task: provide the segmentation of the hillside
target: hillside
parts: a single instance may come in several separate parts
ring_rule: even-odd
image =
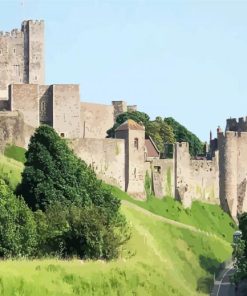
[[[132,226],[132,237],[123,251],[123,257],[119,260],[107,263],[100,261],[94,262],[46,260],[25,261],[4,261],[0,263],[0,295],[13,295],[14,291],[20,295],[122,295],[196,295],[207,295],[209,286],[212,280],[212,275],[218,264],[228,258],[231,252],[230,244],[216,237],[194,230],[188,229],[167,223],[143,212],[142,208],[134,207],[123,203],[122,210]]]
[[[200,204],[190,211],[184,210],[180,204],[171,199],[162,200],[150,199],[146,202],[135,201],[125,193],[113,187],[115,195],[126,200],[122,202],[122,211],[125,215],[132,230],[132,237],[122,251],[122,257],[115,261],[108,262],[100,261],[83,261],[79,260],[65,261],[52,259],[36,260],[8,260],[0,262],[0,295],[6,296],[15,295],[124,295],[169,295],[179,296],[208,295],[209,289],[212,282],[213,274],[217,269],[219,263],[231,257],[231,247],[229,242],[233,231],[231,219],[216,206],[211,206]],[[1,156],[0,161],[0,166],[9,172],[8,177],[16,176],[16,182],[20,176],[22,164]]]

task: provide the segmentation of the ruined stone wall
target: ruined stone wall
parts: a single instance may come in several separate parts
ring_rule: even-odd
[[[80,104],[81,128],[81,137],[84,138],[105,138],[107,135],[106,131],[114,126],[114,107],[111,105],[95,104],[91,103],[81,102]]]
[[[10,143],[20,147],[27,148],[29,141],[30,138],[34,131],[35,130],[31,127],[25,124],[23,119],[23,115],[18,112],[8,112],[4,111],[6,112],[0,112],[0,152],[3,152],[6,144]]]
[[[176,143],[175,148],[175,197],[183,202],[184,206],[188,207],[191,205],[192,201],[198,199],[206,202],[219,203],[219,176],[218,163],[218,159],[216,156],[212,161],[206,160],[191,160],[189,152],[189,143]]]
[[[175,196],[174,169],[174,160],[172,159],[156,159],[152,161],[153,186],[155,197],[162,198],[166,196],[174,197]]]
[[[53,85],[53,128],[62,136],[68,138],[80,138],[80,100],[79,85],[67,84],[62,84],[60,85]]]
[[[11,111],[19,111],[23,114],[24,122],[28,125],[37,128],[39,125],[39,86],[35,84],[14,84],[10,86],[10,107]]]
[[[125,190],[125,145],[124,140],[118,139],[85,139],[75,139],[70,141],[70,144],[75,153],[89,165],[91,165],[94,170],[99,178],[110,184],[117,186],[123,190]]]

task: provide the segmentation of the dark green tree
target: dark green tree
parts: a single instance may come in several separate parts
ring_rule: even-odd
[[[165,118],[164,120],[173,130],[175,137],[176,142],[188,142],[189,144],[189,150],[191,155],[194,156],[201,154],[203,154],[203,149],[204,145],[196,135],[195,135],[186,128],[171,117],[167,117],[169,118]]]
[[[73,202],[82,206],[89,206],[93,204],[101,207],[108,211],[111,216],[118,212],[120,205],[120,201],[112,195],[110,191],[104,188],[101,181],[97,179],[93,170],[87,166],[85,162],[78,158],[68,146],[65,140],[61,138],[50,126],[42,126],[37,129],[35,133],[31,138],[28,150],[26,154],[26,158],[25,167],[22,176],[22,182],[17,190],[18,194],[23,196],[28,205],[34,210],[40,209],[44,210],[47,204],[57,201],[65,203]]]

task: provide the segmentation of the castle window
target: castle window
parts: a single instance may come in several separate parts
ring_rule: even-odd
[[[35,81],[37,81],[37,76],[35,76]]]
[[[137,175],[137,171],[135,167],[134,172],[134,177],[136,180]]]
[[[42,102],[41,102],[40,106],[41,112],[44,112],[46,109],[46,102],[44,101]]]
[[[154,171],[155,173],[159,173],[160,175],[161,171],[161,167],[159,166],[154,166]]]
[[[137,150],[138,149],[139,143],[138,142],[138,138],[135,138],[134,141],[134,146]]]
[[[60,133],[60,135],[63,139],[65,136],[65,134],[64,133]]]
[[[13,51],[14,55],[16,53],[16,49],[14,47]]]

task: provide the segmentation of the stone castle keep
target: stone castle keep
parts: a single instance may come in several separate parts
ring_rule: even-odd
[[[142,199],[146,198],[145,185],[151,182],[152,189],[157,197],[172,196],[182,201],[185,206],[190,206],[192,201],[196,199],[219,204],[235,218],[237,214],[247,210],[247,166],[245,162],[247,158],[247,119],[238,120],[228,119],[225,134],[219,128],[216,140],[211,139],[210,151],[207,156],[191,160],[188,143],[175,143],[173,159],[161,159],[160,154],[151,138],[145,138],[145,128],[130,119],[119,126],[114,139],[106,138],[106,131],[112,127],[117,116],[123,112],[136,110],[136,106],[129,106],[123,101],[113,101],[111,105],[94,104],[80,101],[80,89],[78,84],[59,84],[45,85],[44,30],[44,21],[28,21],[22,23],[21,30],[15,29],[7,33],[0,32],[0,151],[4,150],[5,145],[9,143],[24,147],[28,146],[29,140],[35,129],[42,124],[47,124],[53,127],[61,137],[67,138],[72,148],[78,156],[87,162],[95,171],[99,178],[124,190],[135,197]]]

